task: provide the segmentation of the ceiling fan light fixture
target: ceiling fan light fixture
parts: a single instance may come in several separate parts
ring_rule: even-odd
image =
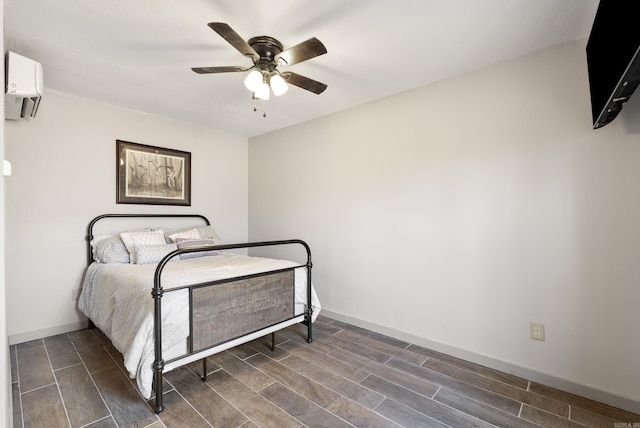
[[[285,80],[278,74],[273,74],[270,79],[270,83],[271,89],[275,96],[280,96],[287,92],[288,86]]]
[[[255,98],[265,100],[269,100],[270,94],[270,90],[269,86],[266,82],[262,82],[259,86],[254,92],[254,94]]]
[[[247,76],[244,81],[245,87],[253,92],[257,92],[261,85],[263,85],[263,80],[264,82],[263,76],[261,72],[257,70],[252,70]]]

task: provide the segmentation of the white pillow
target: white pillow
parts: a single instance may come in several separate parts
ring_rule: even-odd
[[[136,264],[148,264],[160,262],[166,255],[175,250],[177,250],[177,244],[163,244],[161,245],[143,245],[135,246],[136,260]],[[169,261],[175,261],[180,259],[180,257],[176,256]]]
[[[201,237],[196,228],[178,232],[168,235],[170,241],[175,243],[178,239],[189,240],[200,240]]]
[[[214,240],[210,239],[204,240],[186,240],[179,238],[177,242],[177,249],[194,248],[211,246],[216,244]],[[187,259],[208,256],[212,256],[217,255],[217,251],[213,250],[206,251],[202,251],[181,254],[180,257],[182,260]]]
[[[160,228],[159,230],[140,232],[123,232],[120,234],[125,246],[129,252],[131,260],[131,263],[137,263],[137,257],[135,248],[136,246],[157,245],[162,245],[166,244],[164,233]]]

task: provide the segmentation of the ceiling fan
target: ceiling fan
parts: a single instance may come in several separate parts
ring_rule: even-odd
[[[269,99],[270,89],[277,97],[287,91],[287,83],[319,95],[326,90],[327,85],[313,79],[288,71],[281,72],[276,68],[281,65],[293,65],[327,53],[325,46],[317,38],[313,37],[285,50],[281,42],[271,36],[258,36],[245,41],[228,24],[219,22],[213,22],[206,24],[243,55],[252,59],[253,65],[248,67],[231,66],[193,67],[193,71],[200,74],[252,71],[245,78],[245,86],[253,92],[254,98],[263,99]]]

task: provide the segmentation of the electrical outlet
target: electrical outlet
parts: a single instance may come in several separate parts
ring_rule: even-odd
[[[77,301],[79,298],[81,290],[79,289],[73,289],[72,292],[72,301]]]
[[[530,335],[531,339],[533,339],[543,341],[545,340],[545,327],[543,323],[530,322]]]

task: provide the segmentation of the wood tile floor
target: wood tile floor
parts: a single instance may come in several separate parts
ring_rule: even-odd
[[[199,381],[203,366],[199,362],[174,370],[165,376],[165,411],[157,416],[152,409],[153,401],[146,402],[123,370],[121,356],[98,329],[84,330],[11,346],[14,416],[14,427],[244,427],[480,427],[602,427],[623,428],[640,426],[640,416],[503,373],[320,316],[314,327],[314,343],[306,344],[303,326],[294,326],[276,334],[277,350],[270,352],[267,337],[210,357],[208,382]]]

